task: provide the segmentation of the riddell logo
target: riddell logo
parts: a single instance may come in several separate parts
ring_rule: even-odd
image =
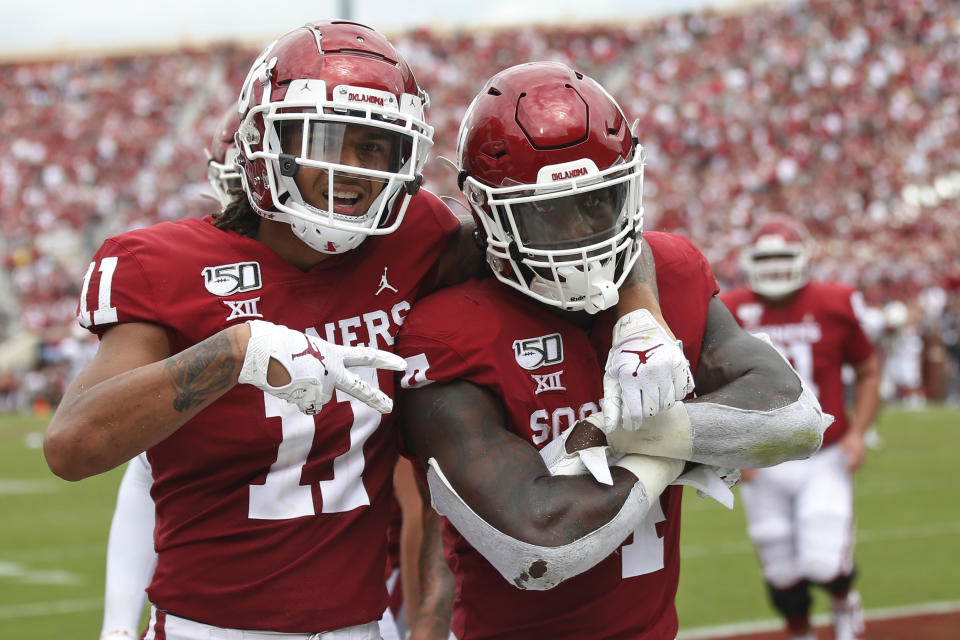
[[[552,181],[555,182],[579,177],[588,174],[587,168],[581,167],[570,170],[551,173]]]
[[[375,104],[380,107],[384,107],[384,99],[378,96],[355,93],[348,93],[348,101],[352,102],[371,103]]]

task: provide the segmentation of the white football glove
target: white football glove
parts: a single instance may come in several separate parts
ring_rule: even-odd
[[[624,402],[631,419],[624,420],[623,429],[634,430],[640,427],[644,417],[650,417],[674,407],[675,402],[686,397],[694,388],[693,378],[680,341],[671,339],[664,329],[646,308],[630,312],[620,318],[614,328],[612,348],[609,353],[603,379],[604,397],[601,401],[605,432],[610,433],[620,425]]]
[[[368,366],[398,371],[405,371],[406,361],[397,355],[368,347],[345,347],[272,323],[255,320],[249,322],[251,334],[238,382],[253,385],[270,394],[297,406],[303,413],[311,415],[319,413],[325,403],[330,400],[335,389],[340,389],[382,413],[391,412],[393,405],[392,399],[348,369],[354,366]],[[279,362],[291,377],[289,384],[278,387],[271,386],[267,380],[268,366],[271,358]]]

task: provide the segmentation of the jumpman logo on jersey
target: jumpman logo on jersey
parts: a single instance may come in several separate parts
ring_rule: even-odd
[[[378,295],[386,289],[389,289],[396,293],[399,291],[396,288],[390,285],[387,279],[387,273],[388,267],[385,267],[383,275],[381,279],[379,288],[374,295]]]
[[[628,350],[624,350],[625,353],[637,354],[639,360],[636,368],[632,375],[636,378],[638,375],[639,367],[648,362],[648,354],[660,347],[664,345],[658,344],[648,349],[640,351]]]

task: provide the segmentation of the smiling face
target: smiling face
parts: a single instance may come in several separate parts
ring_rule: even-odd
[[[389,132],[376,127],[340,123],[312,122],[308,127],[308,138],[304,144],[304,128],[299,120],[282,128],[281,137],[284,152],[301,158],[373,171],[389,172],[398,170],[398,140]],[[294,181],[304,201],[321,210],[332,210],[333,214],[355,217],[365,215],[386,184],[386,179],[340,169],[333,171],[332,185],[329,170],[300,165]]]

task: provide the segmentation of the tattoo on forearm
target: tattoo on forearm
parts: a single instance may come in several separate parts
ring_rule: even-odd
[[[223,334],[218,334],[172,357],[167,363],[165,368],[171,376],[176,392],[173,402],[174,409],[183,412],[202,405],[231,387],[236,381],[237,376],[235,363],[231,356],[232,346],[229,337]]]

